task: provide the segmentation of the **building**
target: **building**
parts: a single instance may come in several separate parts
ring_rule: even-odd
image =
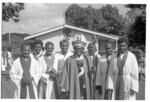
[[[30,35],[27,34],[25,33],[6,33],[2,35],[2,48],[10,49],[12,54],[14,58],[18,57],[20,54],[20,49],[21,45],[23,42],[25,37]]]
[[[50,41],[54,43],[54,52],[60,51],[59,42],[66,37],[69,39],[70,44],[69,48],[72,52],[73,47],[72,49],[71,43],[74,36],[76,34],[81,33],[79,34],[84,34],[86,38],[87,42],[88,43],[92,42],[95,37],[96,39],[96,45],[100,52],[103,52],[105,50],[104,47],[106,42],[108,41],[112,41],[114,49],[116,49],[117,43],[118,38],[119,40],[119,36],[118,36],[107,34],[102,33],[89,30],[73,26],[65,24],[60,26],[58,26],[44,31],[38,32],[40,33],[33,34],[29,36],[25,37],[24,41],[25,40],[33,40],[38,39],[42,40],[44,44],[48,41]],[[87,50],[86,48],[85,50]]]

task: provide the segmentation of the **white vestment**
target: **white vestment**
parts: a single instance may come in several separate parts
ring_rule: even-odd
[[[104,55],[100,57],[100,61],[99,64],[100,68],[96,71],[99,71],[97,73],[100,75],[97,75],[97,81],[96,85],[103,87],[102,88],[102,92],[101,99],[104,99],[105,91],[107,89],[107,85],[108,71],[107,73],[108,65],[106,55]],[[112,66],[113,67],[115,67],[110,65],[109,68],[110,70]],[[109,60],[111,59],[110,55],[109,58],[108,56]]]
[[[58,84],[58,89],[60,95],[60,85],[62,77],[62,73],[66,59],[73,55],[73,53],[69,51],[65,54],[67,55],[63,55],[61,51],[57,52],[56,52],[54,56],[55,58],[53,66],[56,70],[57,69],[58,76],[57,80]]]
[[[63,55],[61,51],[56,53],[55,54],[54,56],[55,58],[53,66],[56,70],[57,68],[59,73],[60,72],[61,73],[64,66],[64,64],[67,58],[71,56],[72,54],[73,56],[73,53],[69,51],[65,54],[67,55]]]
[[[47,84],[47,85],[46,89],[47,87],[46,91],[45,96],[46,94],[45,98],[47,99],[49,99],[53,98],[52,95],[52,91],[54,87],[53,86],[54,83],[53,80],[49,79],[49,75],[46,73],[48,66],[45,60],[44,56],[41,56],[38,60],[39,63],[41,68],[42,75],[41,76],[41,80]],[[43,94],[40,90],[39,94],[39,98],[42,98],[43,96]],[[49,59],[50,59],[54,56],[50,56]],[[56,71],[58,70],[54,68]],[[41,85],[40,87],[42,87]]]
[[[35,58],[37,60],[44,55],[44,51],[43,53],[42,49],[38,55],[34,55],[33,53],[30,53],[30,57],[33,58]]]
[[[17,90],[15,92],[15,96],[16,98],[20,98],[21,84],[21,80],[23,76],[23,71],[22,66],[20,60],[20,58],[17,58],[14,62],[10,71],[10,76],[11,78],[15,83],[17,87]],[[31,58],[30,72],[31,76],[32,78],[33,76],[33,83],[32,81],[34,93],[35,94],[35,98],[38,98],[37,89],[37,85],[39,80],[41,76],[41,74],[39,64],[35,59]],[[29,98],[29,91],[27,86],[27,94],[26,98]]]
[[[112,100],[116,99],[115,98],[116,86],[117,77],[118,73],[117,64],[117,59],[116,61],[117,57],[117,56],[118,55],[114,54],[113,66],[109,66],[111,67],[109,68],[107,77],[106,82],[106,89],[110,89],[113,90],[112,95]],[[111,77],[110,78],[110,76],[111,76]]]
[[[123,75],[119,76],[121,75],[117,75],[117,77],[116,76],[115,78],[113,73],[116,71],[117,72],[119,72],[118,66],[114,67],[116,69],[113,69],[113,71],[109,71],[108,85],[108,89],[111,89],[116,90],[117,79],[118,77],[118,80],[121,76],[123,78],[124,88],[122,94],[127,93],[129,93],[129,97],[126,97],[125,100],[133,100],[131,99],[135,100],[136,98],[136,94],[132,95],[131,96],[130,90],[132,90],[137,93],[138,93],[139,88],[138,75],[138,65],[137,60],[134,54],[128,51],[128,55],[124,66],[123,69]],[[120,55],[119,57],[121,57],[121,61],[124,55]],[[117,62],[117,57],[115,60],[116,64]]]

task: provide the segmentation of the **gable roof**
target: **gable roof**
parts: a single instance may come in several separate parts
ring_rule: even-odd
[[[96,32],[94,31],[81,28],[69,25],[65,24],[64,25],[58,26],[47,30],[36,33],[31,35],[24,38],[24,40],[28,40],[36,37],[41,36],[45,34],[53,32],[64,28],[67,28],[80,31],[91,34],[94,34],[100,36],[106,37],[112,39],[117,40],[121,37],[114,35],[108,34]]]

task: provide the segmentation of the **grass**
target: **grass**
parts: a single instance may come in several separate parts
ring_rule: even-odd
[[[145,81],[143,77],[139,83],[139,93],[137,95],[137,100],[145,100]]]

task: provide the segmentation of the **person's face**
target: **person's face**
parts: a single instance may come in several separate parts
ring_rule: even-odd
[[[24,46],[22,49],[22,56],[25,57],[29,57],[31,50],[30,46]]]
[[[52,55],[52,54],[54,47],[52,44],[48,44],[45,48],[47,56],[48,55]]]
[[[80,46],[75,46],[74,49],[74,54],[78,56],[79,57],[83,54],[84,48]]]
[[[35,54],[37,54],[37,55],[41,52],[42,48],[41,44],[36,44],[34,50]]]
[[[88,51],[89,55],[94,55],[96,51],[96,47],[93,45],[89,45],[88,47]]]
[[[62,53],[65,53],[63,54],[67,53],[69,46],[70,45],[66,42],[64,42],[60,44],[60,46]]]
[[[124,42],[120,43],[118,45],[119,48],[118,49],[120,53],[125,53],[125,52],[127,49],[127,44]]]
[[[109,44],[107,44],[106,47],[106,53],[107,55],[111,55],[112,53],[112,46]]]

